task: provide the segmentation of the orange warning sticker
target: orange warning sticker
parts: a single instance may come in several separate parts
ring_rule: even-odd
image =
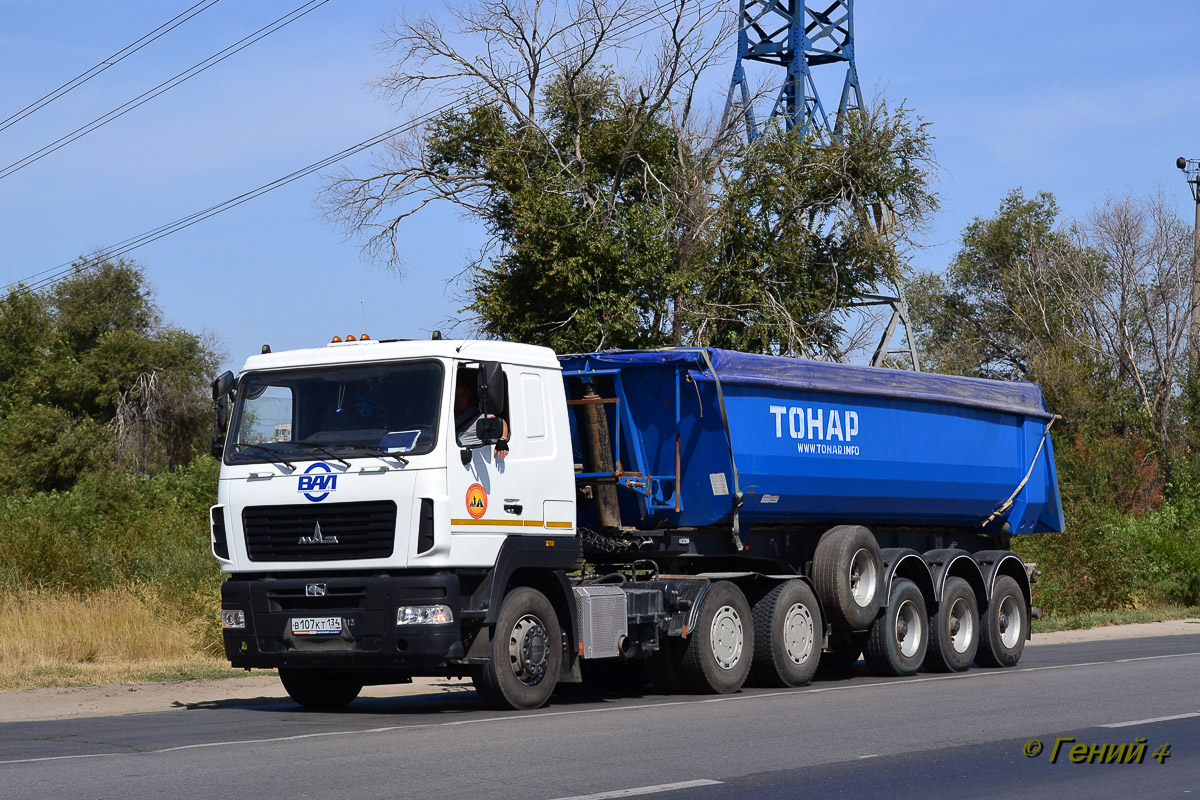
[[[479,519],[483,517],[486,512],[487,506],[487,494],[483,487],[479,484],[475,483],[468,488],[465,501],[467,510],[471,517],[475,519]]]

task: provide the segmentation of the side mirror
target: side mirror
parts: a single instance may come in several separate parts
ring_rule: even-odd
[[[505,390],[505,378],[501,365],[497,362],[482,362],[478,371],[478,384],[479,410],[482,415],[502,416],[504,408]]]
[[[229,371],[225,371],[214,379],[211,384],[212,390],[212,398],[214,402],[218,401],[229,396],[232,391],[235,381],[233,373]]]
[[[212,436],[210,453],[213,457],[219,460],[222,458],[225,444],[225,435],[218,435],[213,437]]]
[[[482,417],[477,421],[475,433],[478,439],[485,444],[493,444],[503,437],[503,420],[498,417]]]
[[[232,372],[226,371],[213,380],[211,385],[212,389],[214,420],[214,429],[222,441],[221,447],[223,451],[223,441],[229,418],[229,399],[232,393],[235,380]],[[214,438],[213,451],[214,456],[221,457],[216,450],[217,446]]]

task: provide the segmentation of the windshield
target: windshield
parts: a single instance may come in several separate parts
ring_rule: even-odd
[[[438,362],[406,362],[344,367],[311,368],[243,375],[237,393],[237,401],[224,458],[228,464],[272,461],[342,459],[390,454],[407,456],[429,453],[436,445],[444,369]]]

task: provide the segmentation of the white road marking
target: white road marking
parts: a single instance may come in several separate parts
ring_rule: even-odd
[[[1124,722],[1104,724],[1097,727],[1106,728],[1117,728],[1134,726],[1174,720],[1197,717],[1200,717],[1200,712],[1190,712],[1174,715]]]
[[[610,798],[619,798],[651,794],[712,785],[722,785],[722,781],[707,779],[696,779],[696,780],[615,790],[597,793],[558,798],[555,800],[606,800]]]
[[[879,757],[878,754],[871,754],[869,755],[863,755],[858,757],[859,760],[861,760]]]
[[[1101,665],[1200,656],[1199,652],[1193,652],[1039,667],[1015,668],[866,683],[749,694],[734,694],[711,698],[644,703],[635,705],[484,717],[444,722],[397,725],[355,730],[325,731],[296,735],[243,740],[205,742],[145,751],[106,752],[76,755],[0,760],[0,765],[72,759],[163,754],[181,751],[219,747],[235,747],[341,736],[364,735],[431,728],[543,719],[549,717],[572,716],[590,714],[630,712],[701,703],[742,702],[789,697],[796,698],[811,694],[842,692],[873,688],[902,687],[915,683],[955,680],[968,680],[1017,675],[1024,672],[1044,671]]]

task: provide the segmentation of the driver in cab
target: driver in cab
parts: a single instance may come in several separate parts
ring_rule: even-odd
[[[457,442],[461,447],[468,448],[478,447],[483,445],[476,432],[476,424],[485,417],[479,412],[477,392],[474,386],[474,380],[460,372],[456,385],[454,399],[454,413]],[[502,437],[495,443],[495,458],[501,462],[508,454],[508,446],[509,430],[507,421],[502,419]],[[487,417],[494,418],[494,414]]]

